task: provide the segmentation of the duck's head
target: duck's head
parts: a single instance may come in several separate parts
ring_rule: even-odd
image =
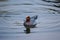
[[[27,16],[26,18],[26,22],[30,22],[30,16]]]

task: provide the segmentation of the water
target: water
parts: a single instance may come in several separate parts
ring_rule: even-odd
[[[4,1],[0,1],[0,40],[60,40],[60,34],[59,36],[60,32],[60,5],[59,1],[53,0],[8,0]],[[23,22],[25,18],[27,15],[31,16],[38,15],[38,19],[36,20],[38,24],[37,23],[37,28],[33,28],[31,29],[31,33],[29,34],[25,34],[23,30],[25,30],[24,25],[23,27]]]

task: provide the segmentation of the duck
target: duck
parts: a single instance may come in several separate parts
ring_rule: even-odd
[[[38,15],[37,15],[30,17],[31,16],[27,16],[26,19],[23,24],[25,28],[29,28],[27,27],[31,28],[35,28],[37,24],[36,21],[38,17]]]

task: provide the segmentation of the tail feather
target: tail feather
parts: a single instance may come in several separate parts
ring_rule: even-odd
[[[38,15],[36,15],[30,18],[32,19],[32,18],[36,20],[38,17]]]
[[[37,19],[38,18],[37,14],[34,19]]]

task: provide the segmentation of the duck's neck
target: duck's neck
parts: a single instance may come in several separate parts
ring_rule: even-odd
[[[26,22],[30,22],[30,20],[26,20]]]

